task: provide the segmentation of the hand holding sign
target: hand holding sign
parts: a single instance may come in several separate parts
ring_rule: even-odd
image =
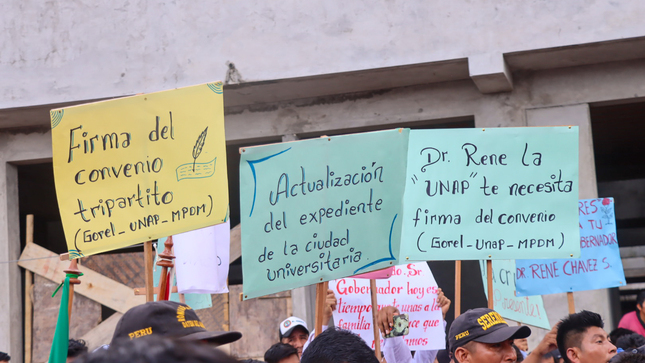
[[[440,308],[441,308],[443,319],[445,320],[446,316],[451,304],[451,300],[446,297],[441,288],[439,288],[438,291],[437,303]]]

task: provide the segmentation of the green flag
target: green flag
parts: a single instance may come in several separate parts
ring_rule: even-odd
[[[63,283],[56,290],[52,296],[53,298],[62,285],[63,289],[56,328],[50,352],[48,363],[66,363],[69,340],[69,317],[68,313],[69,295],[69,282],[70,278],[77,278],[81,275],[71,274],[68,273]]]

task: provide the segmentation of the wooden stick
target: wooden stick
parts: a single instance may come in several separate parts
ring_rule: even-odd
[[[154,301],[154,294],[153,271],[153,254],[152,241],[144,242],[144,261],[145,269],[144,274],[145,278],[146,298],[146,302]]]
[[[324,310],[325,308],[326,298],[328,286],[328,282],[321,282],[316,285],[316,304],[315,319],[316,317],[315,324],[315,336],[319,335],[322,331]]]
[[[144,286],[143,288],[134,288],[134,295],[137,296],[146,295],[147,297],[147,290]],[[170,290],[171,293],[178,293],[178,289],[177,286],[173,286]],[[153,290],[153,294],[158,294],[159,292],[159,287],[154,287]]]
[[[488,260],[486,261],[487,269],[487,280],[488,302],[488,308],[490,309],[494,309],[494,304],[493,279],[493,275],[492,260]]]
[[[377,322],[378,311],[377,296],[377,287],[375,279],[370,279],[370,283],[371,301],[372,306],[373,330],[374,334],[375,354],[376,357],[380,362],[381,358],[381,354],[380,337],[379,330]]]
[[[569,314],[574,314],[575,312],[575,308],[573,292],[567,292]]]
[[[82,283],[78,278],[70,278],[69,283],[69,291],[68,312],[68,316],[70,323],[71,321],[72,311],[74,291],[74,285]],[[67,274],[72,274],[79,275],[81,270],[78,270],[78,263],[77,259],[70,260],[70,266],[64,272]]]
[[[455,319],[460,315],[461,307],[461,273],[462,271],[461,260],[457,260],[455,263],[455,291],[454,295],[455,301],[454,309]]]
[[[175,257],[172,253],[172,249],[173,245],[172,236],[169,236],[164,243],[165,247],[164,251],[158,255],[159,259],[157,262],[157,266],[162,266],[159,288],[159,293],[157,296],[157,301],[168,300],[167,294],[168,278],[168,269],[174,266],[173,260]]]
[[[33,306],[32,298],[33,276],[32,272],[28,270],[25,270],[25,332],[24,363],[31,363],[32,359],[32,338]],[[32,214],[26,215],[26,244],[33,243],[34,217]]]

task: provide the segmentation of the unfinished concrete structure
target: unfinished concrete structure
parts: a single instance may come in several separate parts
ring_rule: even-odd
[[[202,1],[186,3],[134,1],[91,3],[79,1],[40,4],[10,1],[0,5],[4,33],[0,40],[0,190],[0,292],[0,350],[8,350],[16,362],[22,361],[22,294],[21,269],[14,263],[21,251],[20,214],[19,181],[21,165],[49,162],[51,155],[49,108],[166,89],[225,79],[226,135],[231,152],[240,146],[395,127],[483,127],[580,125],[580,198],[615,196],[620,240],[629,283],[644,280],[642,239],[645,235],[645,166],[643,160],[645,73],[645,3],[637,0],[598,1],[592,0],[518,2],[503,0],[480,2],[467,0],[439,1],[395,0],[376,4],[366,1],[284,2],[270,3],[254,0],[214,3]],[[576,307],[598,311],[612,328],[618,305],[618,293],[599,290],[576,294]],[[311,319],[311,295],[304,289],[293,294],[295,314]],[[566,298],[556,295],[544,297],[552,323],[566,313]],[[43,233],[55,236],[58,229],[52,221]],[[239,211],[232,198],[232,213]],[[62,246],[52,237],[52,246]],[[229,157],[234,166],[237,157]]]

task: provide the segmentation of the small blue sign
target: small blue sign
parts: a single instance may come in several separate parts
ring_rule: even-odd
[[[526,296],[599,289],[621,286],[626,283],[616,235],[616,227],[613,198],[584,199],[578,202],[581,257],[568,259],[548,259],[516,260],[516,288],[518,296]]]

